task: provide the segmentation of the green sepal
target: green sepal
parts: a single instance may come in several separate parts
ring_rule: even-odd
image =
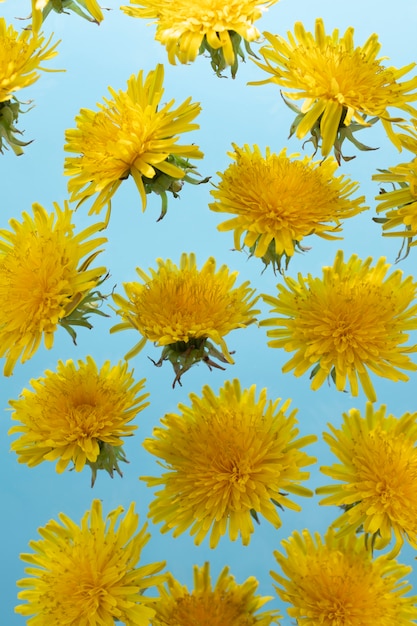
[[[87,460],[86,463],[92,470],[91,485],[92,488],[94,486],[96,479],[98,470],[106,470],[112,479],[114,475],[114,471],[118,473],[121,478],[123,474],[119,466],[119,462],[129,463],[121,446],[113,446],[105,442],[99,441],[100,452],[95,462],[93,462]]]
[[[21,107],[21,102],[14,97],[12,97],[9,101],[0,102],[0,153],[3,153],[3,147],[7,149],[7,144],[13,150],[16,156],[19,156],[23,154],[23,147],[29,145],[33,140],[25,142],[16,136],[24,134],[15,125],[18,119],[20,113],[25,113],[33,107],[31,107],[25,111]]]

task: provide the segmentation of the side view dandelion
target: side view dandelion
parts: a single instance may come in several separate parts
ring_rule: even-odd
[[[117,307],[116,312],[123,320],[111,328],[112,333],[124,330],[136,330],[142,335],[141,340],[124,356],[128,360],[140,352],[148,340],[163,348],[161,357],[155,364],[160,367],[167,360],[172,363],[175,373],[174,385],[181,382],[182,375],[196,363],[203,362],[209,367],[224,369],[220,364],[233,363],[231,353],[227,347],[224,337],[233,330],[246,327],[255,321],[259,310],[254,308],[258,298],[247,281],[238,287],[234,287],[238,272],[230,272],[225,264],[216,271],[216,260],[211,256],[199,271],[195,255],[183,253],[178,267],[170,260],[157,259],[158,269],[150,269],[148,275],[138,267],[136,271],[143,282],[124,283],[125,297],[118,294],[112,296]]]
[[[298,437],[296,410],[289,410],[291,399],[280,405],[281,399],[269,401],[264,388],[256,399],[256,385],[242,391],[239,380],[226,383],[216,396],[209,386],[204,386],[201,397],[191,393],[189,406],[179,404],[179,414],[167,414],[161,421],[162,426],[154,429],[152,438],[146,439],[143,445],[147,451],[155,456],[166,470],[160,477],[142,477],[150,488],[160,488],[149,508],[149,516],[155,524],[163,522],[161,532],[173,531],[173,536],[177,537],[188,529],[198,546],[210,532],[209,546],[214,549],[226,532],[234,542],[240,535],[243,545],[249,545],[255,522],[259,522],[260,514],[277,529],[282,524],[278,509],[288,508],[298,512],[302,508],[288,495],[311,496],[312,492],[301,484],[310,477],[304,468],[317,460],[307,455],[302,448],[316,441],[316,435]]]
[[[68,13],[71,11],[89,21],[98,24],[103,20],[103,14],[97,0],[31,0],[32,4],[32,30],[37,33],[52,10],[58,13]]]

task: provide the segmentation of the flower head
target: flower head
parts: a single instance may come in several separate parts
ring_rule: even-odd
[[[28,577],[17,582],[21,590],[18,594],[19,599],[26,602],[17,606],[15,611],[27,618],[27,626],[61,626],[65,624],[81,626],[101,626],[119,621],[128,626],[147,626],[155,613],[152,605],[156,599],[143,594],[149,588],[162,583],[167,579],[165,574],[158,574],[166,564],[162,562],[138,566],[142,550],[150,538],[146,524],[137,532],[139,521],[132,502],[125,516],[121,517],[123,510],[121,506],[114,510],[103,520],[101,500],[94,500],[91,507],[84,515],[79,526],[63,513],[59,513],[59,521],[51,520],[39,532],[42,538],[29,543],[34,553],[20,555],[21,559],[31,565],[26,570]]]
[[[56,372],[46,371],[44,377],[31,381],[32,390],[24,389],[19,399],[8,402],[14,410],[11,418],[19,423],[10,430],[8,434],[19,433],[19,438],[13,442],[11,447],[18,455],[18,461],[32,467],[44,461],[58,461],[56,469],[61,474],[71,461],[76,471],[81,471],[86,463],[92,468],[92,485],[98,469],[106,469],[113,477],[113,470],[122,475],[117,461],[126,461],[122,447],[124,437],[132,435],[137,426],[130,424],[136,415],[150,403],[144,401],[150,394],[143,394],[144,379],[135,382],[133,372],[129,372],[126,363],[113,366],[107,360],[99,371],[92,357],[87,357],[86,362],[78,361],[77,367],[72,360],[58,363]]]
[[[130,16],[155,20],[157,24],[156,39],[165,45],[170,63],[175,64],[177,59],[184,64],[193,62],[199,54],[209,53],[212,67],[219,77],[226,67],[230,66],[232,77],[236,75],[239,57],[244,61],[244,55],[241,45],[243,39],[247,54],[255,56],[248,44],[260,38],[260,33],[252,24],[262,16],[263,11],[279,0],[207,0],[174,0],[130,0],[131,6],[121,6],[122,10]]]
[[[354,28],[349,27],[341,38],[336,28],[331,35],[325,33],[323,21],[319,17],[315,24],[315,33],[307,32],[301,22],[295,23],[294,34],[288,31],[288,43],[282,36],[263,33],[269,44],[260,50],[265,62],[254,62],[273,77],[251,84],[264,84],[270,82],[293,91],[284,91],[284,96],[292,101],[304,100],[300,110],[291,105],[298,114],[291,129],[300,140],[310,132],[316,151],[321,141],[321,154],[327,156],[334,146],[336,158],[340,163],[342,142],[346,138],[360,149],[369,149],[354,138],[354,132],[380,119],[390,139],[399,147],[399,142],[392,128],[392,122],[402,118],[392,118],[389,109],[399,109],[408,114],[417,115],[417,109],[409,103],[417,100],[417,76],[402,83],[398,80],[415,67],[415,62],[399,69],[382,65],[382,59],[377,58],[381,45],[376,34],[371,35],[363,46],[355,47],[353,39]]]
[[[404,596],[412,588],[403,578],[411,572],[411,567],[405,566],[383,556],[373,559],[370,551],[366,549],[363,536],[351,536],[337,539],[332,531],[328,531],[323,539],[317,533],[313,536],[305,529],[302,533],[294,532],[292,536],[282,542],[283,552],[275,551],[274,555],[284,574],[270,573],[278,585],[276,589],[280,598],[291,605],[287,610],[289,616],[296,619],[298,624],[305,626],[337,626],[346,625],[353,626],[411,626],[417,617],[416,596]]]
[[[348,414],[344,414],[342,427],[338,429],[328,424],[331,433],[324,433],[323,437],[338,460],[337,464],[320,468],[324,474],[339,482],[317,489],[317,494],[326,495],[320,504],[341,506],[344,510],[343,514],[334,522],[333,526],[340,529],[339,534],[355,533],[359,528],[376,539],[375,547],[382,548],[389,544],[393,535],[395,539],[394,553],[398,553],[405,539],[417,550],[417,413],[407,413],[399,418],[386,414],[386,406],[382,405],[379,409],[374,409],[371,403],[367,403],[366,412],[363,417],[358,409],[351,409]]]
[[[72,11],[91,22],[98,24],[104,19],[99,5],[96,0],[32,0],[32,28],[35,33],[38,32],[43,22],[52,10],[58,13],[66,13]]]
[[[210,548],[216,547],[221,537],[229,531],[230,540],[235,541],[240,533],[243,545],[248,545],[259,513],[278,529],[282,524],[276,509],[286,507],[296,511],[301,510],[300,506],[288,498],[288,493],[311,497],[311,491],[299,484],[310,476],[303,468],[316,461],[301,449],[317,440],[314,435],[297,438],[299,432],[296,426],[295,409],[287,415],[291,400],[287,400],[279,408],[280,399],[268,402],[265,388],[256,400],[256,385],[241,391],[239,380],[225,383],[217,397],[208,385],[203,388],[202,398],[190,393],[191,406],[179,405],[180,414],[167,414],[161,421],[163,427],[154,429],[152,438],[144,440],[145,449],[160,459],[168,471],[160,477],[142,477],[150,487],[161,486],[150,506],[149,515],[155,523],[163,521],[162,533],[173,530],[173,537],[178,536],[189,528],[198,546],[210,531]]]
[[[229,572],[229,568],[225,567],[221,572],[216,583],[212,586],[209,563],[207,561],[202,567],[194,566],[194,588],[191,592],[172,577],[168,578],[166,585],[160,587],[160,596],[153,608],[157,611],[151,622],[151,626],[164,626],[171,624],[178,626],[237,626],[267,626],[278,623],[279,614],[277,610],[258,612],[271,598],[256,595],[258,581],[253,577],[248,578],[243,584],[237,584],[234,577]]]
[[[333,379],[338,390],[343,391],[348,381],[352,395],[358,396],[358,378],[369,400],[376,401],[376,396],[368,371],[394,381],[408,381],[407,377],[402,370],[417,371],[417,365],[410,360],[409,354],[417,351],[417,346],[403,346],[408,339],[407,331],[417,329],[417,305],[414,301],[416,295],[417,285],[410,276],[403,280],[402,271],[396,270],[387,277],[390,266],[382,256],[373,268],[371,256],[362,262],[355,254],[345,263],[342,251],[338,251],[333,266],[323,268],[323,278],[298,276],[298,281],[285,276],[285,285],[278,285],[278,298],[264,296],[264,300],[272,306],[273,318],[262,321],[261,325],[273,327],[266,332],[271,339],[268,345],[296,353],[283,368],[283,372],[294,370],[294,376],[301,376],[311,367],[312,389],[317,390],[330,375]]]
[[[332,157],[316,162],[306,155],[301,161],[298,154],[287,156],[285,147],[279,154],[273,154],[268,147],[264,158],[258,146],[252,149],[247,145],[242,149],[233,144],[235,151],[229,155],[235,160],[223,174],[219,172],[220,183],[211,193],[217,201],[209,205],[211,210],[224,213],[231,213],[236,216],[217,226],[220,231],[234,230],[234,244],[236,249],[241,249],[241,238],[244,245],[248,246],[252,255],[261,258],[266,265],[270,263],[280,270],[283,257],[286,267],[296,250],[305,250],[300,244],[306,235],[315,234],[326,239],[337,239],[342,227],[341,220],[355,215],[369,207],[363,206],[364,196],[355,199],[349,198],[360,186],[342,176],[334,176],[338,164]]]
[[[22,214],[22,221],[10,220],[11,230],[0,230],[0,298],[2,302],[0,313],[0,357],[7,357],[3,372],[7,376],[12,374],[15,364],[20,358],[22,363],[31,358],[38,348],[43,337],[46,349],[52,348],[54,335],[59,324],[66,328],[75,341],[74,325],[91,327],[87,319],[91,313],[101,313],[95,306],[102,296],[98,291],[92,291],[104,280],[106,271],[104,267],[88,269],[100,251],[96,248],[108,241],[103,237],[90,238],[104,228],[102,223],[95,224],[74,235],[73,213],[66,202],[63,210],[54,202],[54,212],[49,213],[36,202],[33,206],[33,217],[26,212]]]
[[[193,121],[200,111],[200,105],[188,98],[177,108],[171,111],[174,101],[162,105],[164,69],[159,65],[144,78],[143,71],[131,76],[127,84],[127,90],[117,92],[109,88],[112,99],[104,99],[105,104],[98,104],[99,112],[82,109],[76,119],[77,128],[65,131],[66,142],[65,151],[79,155],[65,158],[64,173],[71,177],[68,184],[71,200],[80,203],[97,194],[89,213],[99,213],[106,204],[109,208],[111,199],[123,180],[131,175],[140,193],[143,211],[146,207],[146,194],[153,191],[162,197],[162,218],[166,211],[166,191],[177,197],[184,181],[198,183],[188,175],[196,167],[189,163],[188,157],[202,158],[203,154],[196,145],[177,145],[180,134],[200,128]]]
[[[234,363],[223,336],[238,328],[244,328],[255,321],[255,315],[260,311],[253,309],[257,299],[247,281],[238,287],[234,287],[238,272],[231,273],[225,264],[217,272],[214,258],[210,257],[201,269],[197,268],[195,255],[183,253],[179,267],[170,260],[157,259],[158,270],[150,269],[150,276],[137,267],[137,272],[144,283],[134,282],[124,283],[126,298],[113,293],[114,303],[119,307],[116,311],[123,321],[112,328],[111,332],[135,328],[143,337],[125,357],[129,359],[138,353],[148,340],[164,347],[158,367],[167,359],[172,362],[175,372],[174,385],[193,364],[202,361],[210,367],[222,368],[211,357],[226,363]]]

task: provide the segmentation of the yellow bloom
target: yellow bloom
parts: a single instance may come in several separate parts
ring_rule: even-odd
[[[103,224],[97,223],[74,235],[73,213],[65,202],[63,210],[54,202],[54,212],[49,213],[37,202],[33,206],[33,217],[26,212],[22,214],[22,222],[10,219],[11,230],[0,230],[0,297],[2,304],[0,312],[0,357],[6,357],[3,375],[10,376],[18,359],[23,363],[32,357],[37,350],[43,337],[46,349],[52,348],[54,335],[58,325],[63,325],[75,341],[75,332],[71,325],[91,326],[87,319],[92,312],[101,313],[94,305],[101,299],[101,293],[92,290],[104,280],[106,269],[102,267],[88,269],[100,251],[96,248],[108,241],[103,237],[88,239],[103,228]]]
[[[396,133],[396,136],[400,145],[399,149],[405,148],[410,151],[417,155],[417,119],[413,117],[408,124],[398,124],[397,128],[400,131]]]
[[[248,578],[244,583],[238,585],[227,567],[222,570],[214,587],[212,586],[209,563],[207,562],[201,567],[194,566],[194,588],[191,592],[171,576],[168,580],[165,587],[160,586],[160,597],[153,607],[157,612],[151,620],[151,626],[165,626],[169,625],[182,626],[234,626],[267,626],[278,623],[279,614],[278,610],[264,611],[258,614],[258,610],[273,598],[256,595],[258,581],[253,577]]]
[[[282,542],[284,552],[273,552],[283,572],[284,576],[271,572],[272,577],[280,585],[275,588],[280,598],[292,605],[287,610],[289,616],[296,619],[298,624],[305,626],[376,626],[412,626],[417,617],[416,596],[405,596],[412,587],[403,578],[411,572],[411,567],[402,565],[383,556],[373,559],[371,553],[366,549],[363,536],[351,536],[337,539],[332,532],[328,531],[323,540],[317,532],[313,536],[306,529],[302,533],[294,532],[292,536]]]
[[[131,76],[127,84],[127,90],[117,92],[108,87],[113,99],[104,99],[105,104],[98,104],[99,113],[83,108],[76,118],[77,128],[65,131],[66,151],[80,154],[80,156],[65,158],[64,173],[71,177],[68,184],[71,200],[80,203],[98,193],[89,213],[99,213],[106,204],[109,208],[112,197],[125,178],[132,176],[140,193],[143,211],[146,207],[146,194],[153,191],[162,197],[162,218],[166,211],[166,192],[170,191],[176,198],[182,186],[182,181],[195,182],[186,175],[195,168],[188,161],[188,157],[202,158],[203,154],[196,145],[177,145],[179,135],[199,128],[193,121],[202,108],[189,98],[173,111],[173,100],[164,105],[159,104],[164,92],[163,88],[164,68],[159,64],[144,79],[143,71]]]
[[[158,366],[166,359],[172,362],[176,375],[173,386],[193,364],[202,361],[210,367],[222,368],[209,357],[213,357],[224,363],[234,363],[223,336],[238,328],[244,328],[255,321],[255,315],[260,311],[253,308],[258,298],[254,296],[255,290],[251,289],[248,280],[239,287],[234,287],[238,272],[231,272],[225,264],[216,273],[216,264],[213,256],[208,259],[200,271],[197,267],[195,255],[183,253],[179,267],[168,260],[157,259],[158,270],[150,269],[150,276],[137,267],[137,273],[144,283],[132,282],[123,284],[127,298],[114,293],[113,298],[118,308],[116,312],[124,320],[112,328],[110,332],[131,329],[138,330],[143,337],[124,358],[129,359],[137,354],[149,340],[164,348]],[[213,344],[219,347],[219,352]]]
[[[31,381],[33,390],[24,389],[19,399],[8,402],[14,408],[12,419],[20,423],[9,430],[9,434],[19,433],[20,437],[12,443],[11,447],[18,455],[18,461],[32,467],[44,461],[58,461],[56,469],[61,474],[71,461],[76,471],[81,471],[86,463],[92,468],[92,485],[98,469],[106,469],[113,477],[113,470],[122,475],[117,461],[126,461],[122,447],[124,437],[132,435],[137,426],[129,424],[150,402],[144,402],[149,394],[143,394],[144,379],[135,382],[133,372],[129,372],[126,363],[113,366],[107,360],[99,371],[92,357],[87,357],[86,362],[80,360],[77,367],[72,360],[58,363],[56,372],[46,371],[44,377]]]
[[[198,546],[210,531],[210,547],[215,549],[221,537],[228,531],[231,540],[235,541],[240,534],[243,544],[248,546],[259,513],[278,529],[282,525],[276,507],[300,511],[301,507],[288,498],[288,493],[311,497],[311,491],[299,484],[310,476],[303,468],[316,461],[300,449],[316,441],[315,435],[298,438],[296,409],[287,414],[291,401],[287,400],[279,408],[280,399],[267,401],[266,388],[256,400],[256,386],[241,390],[239,381],[227,382],[216,397],[209,386],[205,386],[201,397],[190,393],[191,406],[179,405],[180,414],[167,414],[161,421],[163,428],[154,428],[153,437],[144,441],[144,448],[157,457],[168,471],[160,477],[143,477],[149,487],[161,486],[149,508],[149,516],[155,523],[164,522],[162,532],[172,531],[175,538],[190,527],[190,534],[195,536],[195,542]]]
[[[323,267],[323,278],[298,276],[298,281],[285,276],[285,285],[278,285],[278,298],[264,295],[264,300],[272,306],[273,318],[262,321],[261,325],[274,327],[266,333],[270,336],[269,346],[296,353],[283,368],[284,373],[294,370],[294,376],[302,376],[311,366],[312,389],[317,390],[330,375],[333,379],[338,390],[343,391],[348,380],[352,395],[358,396],[358,378],[369,400],[375,402],[376,396],[368,371],[394,381],[407,381],[408,377],[401,370],[417,371],[417,365],[410,361],[409,354],[417,351],[417,346],[403,346],[408,339],[407,331],[417,329],[417,305],[414,301],[416,294],[417,285],[410,276],[403,280],[401,271],[397,270],[385,277],[390,267],[382,256],[372,268],[372,257],[362,261],[355,254],[345,263],[342,251],[338,251],[333,267]]]
[[[285,148],[278,154],[273,154],[268,147],[264,158],[257,144],[252,150],[247,144],[242,149],[233,144],[235,152],[229,154],[236,161],[223,173],[218,173],[221,179],[216,189],[210,192],[217,201],[209,205],[210,209],[217,212],[231,213],[236,215],[217,227],[221,231],[234,230],[234,247],[240,251],[242,235],[244,245],[249,246],[251,254],[262,259],[266,265],[270,263],[280,270],[283,257],[287,266],[296,249],[305,250],[300,244],[304,237],[314,234],[326,239],[340,239],[337,235],[342,229],[341,221],[369,208],[363,205],[364,195],[354,200],[349,197],[358,189],[359,185],[342,176],[333,176],[338,166],[333,157],[315,162],[307,156],[297,161],[298,153],[287,157]]]
[[[379,539],[375,547],[382,548],[389,544],[394,534],[395,544],[392,554],[398,553],[405,539],[417,550],[417,413],[407,413],[398,419],[392,415],[386,415],[386,406],[382,405],[378,410],[374,410],[371,404],[367,402],[366,413],[363,417],[358,409],[354,409],[343,415],[344,421],[340,430],[328,424],[332,434],[324,433],[324,439],[338,459],[339,463],[320,468],[324,474],[340,482],[317,489],[317,493],[326,496],[319,504],[341,506],[344,510],[343,514],[334,521],[333,526],[341,529],[338,535],[356,532],[359,528]]]
[[[101,501],[94,499],[91,509],[85,513],[79,526],[63,513],[59,513],[59,521],[51,520],[39,532],[42,538],[29,543],[34,553],[21,554],[21,559],[31,566],[25,569],[28,577],[17,582],[22,591],[18,592],[18,598],[27,602],[17,606],[14,611],[28,618],[26,626],[102,626],[119,621],[128,626],[147,626],[155,613],[152,605],[156,599],[143,594],[149,588],[162,583],[167,579],[165,574],[158,574],[166,564],[162,562],[138,566],[142,549],[150,538],[146,524],[137,532],[140,517],[134,512],[134,502],[122,518],[123,509],[120,505],[103,519]]]
[[[38,32],[43,22],[52,10],[58,13],[68,13],[70,10],[91,22],[99,24],[104,18],[97,0],[31,0],[32,4],[32,28],[35,33]]]
[[[231,66],[232,78],[237,74],[239,56],[244,61],[244,54],[241,47],[242,39],[248,54],[254,56],[249,43],[259,39],[260,33],[253,23],[261,17],[263,12],[279,0],[221,0],[174,0],[130,0],[130,4],[140,6],[121,6],[122,11],[133,17],[152,19],[157,23],[156,39],[165,45],[170,63],[175,64],[177,59],[184,64],[193,62],[199,54],[209,53],[211,60],[211,64],[218,77],[226,67]]]
[[[415,62],[399,69],[382,65],[383,58],[377,58],[381,45],[376,34],[371,35],[362,47],[355,47],[353,39],[354,28],[350,27],[341,38],[336,28],[331,35],[325,33],[323,21],[319,17],[315,24],[315,33],[307,32],[301,22],[295,23],[294,34],[288,31],[288,43],[282,36],[263,33],[269,44],[260,50],[266,63],[254,62],[273,77],[252,84],[274,83],[290,91],[283,91],[284,96],[292,101],[304,100],[301,109],[291,106],[298,114],[291,129],[301,139],[311,132],[311,140],[317,149],[321,140],[321,154],[326,157],[334,147],[337,159],[340,163],[342,142],[346,138],[360,149],[368,149],[353,137],[354,132],[380,119],[389,137],[398,148],[399,142],[392,128],[392,122],[402,118],[392,118],[389,109],[396,108],[408,114],[417,115],[417,109],[409,103],[417,100],[417,76],[402,83],[397,81],[415,67]],[[373,117],[369,122],[367,116]]]

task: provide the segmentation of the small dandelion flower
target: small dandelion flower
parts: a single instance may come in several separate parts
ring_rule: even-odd
[[[370,551],[366,549],[364,537],[352,535],[337,539],[332,531],[328,531],[323,539],[317,532],[312,536],[308,530],[304,530],[301,534],[295,531],[292,536],[282,542],[283,552],[273,552],[284,575],[271,571],[271,575],[278,584],[276,590],[280,598],[291,605],[287,610],[288,615],[304,626],[316,626],[320,624],[328,626],[394,626],[413,626],[417,617],[416,596],[405,595],[411,590],[411,586],[403,578],[411,573],[411,567],[402,565],[383,556],[373,559]]]
[[[27,577],[18,581],[19,591],[18,598],[24,602],[16,607],[15,611],[27,618],[27,626],[60,626],[66,625],[89,626],[99,626],[120,622],[128,626],[148,626],[156,611],[151,607],[156,600],[145,591],[166,581],[167,575],[158,573],[166,566],[163,562],[138,565],[142,550],[150,538],[146,523],[137,533],[139,518],[132,503],[122,518],[123,509],[120,505],[103,519],[101,500],[94,500],[90,509],[84,515],[79,525],[64,514],[59,513],[59,521],[52,520],[39,530],[41,538],[30,542],[33,553],[21,554],[21,559],[30,565],[26,569]]]
[[[323,278],[299,275],[297,280],[285,276],[285,285],[278,285],[278,297],[263,296],[265,302],[272,306],[274,317],[260,322],[264,326],[272,327],[267,333],[270,339],[267,345],[296,353],[282,368],[284,373],[294,370],[294,376],[301,376],[312,367],[311,377],[311,389],[318,390],[329,376],[334,380],[337,390],[344,391],[347,381],[352,395],[358,396],[360,382],[369,400],[376,401],[376,395],[368,370],[377,375],[393,381],[408,381],[408,376],[401,370],[416,371],[417,365],[410,360],[409,354],[417,352],[417,345],[405,346],[409,336],[408,331],[417,329],[417,305],[415,301],[417,286],[410,275],[404,279],[401,271],[397,270],[386,276],[390,266],[382,256],[373,268],[371,256],[364,261],[354,255],[345,263],[342,251],[338,251],[332,267],[323,267]]]
[[[413,118],[406,124],[401,123],[397,125],[397,129],[396,136],[399,143],[399,148],[401,152],[402,147],[403,148],[417,155],[417,118]]]
[[[322,155],[327,156],[333,147],[338,163],[343,156],[341,152],[343,140],[347,139],[361,150],[371,149],[357,141],[353,133],[375,122],[380,119],[389,138],[399,149],[400,145],[391,124],[403,118],[392,118],[390,109],[394,108],[411,115],[417,115],[417,109],[409,103],[417,101],[417,76],[402,83],[398,80],[415,67],[415,62],[399,69],[382,65],[383,58],[377,58],[381,45],[376,34],[372,34],[363,46],[354,46],[352,27],[348,28],[342,38],[336,28],[331,35],[325,33],[323,21],[320,17],[315,24],[315,33],[307,32],[301,22],[295,23],[294,34],[288,31],[288,42],[282,36],[263,33],[269,44],[260,50],[265,62],[253,61],[261,68],[273,76],[264,80],[250,83],[259,84],[273,83],[291,91],[283,91],[287,104],[298,113],[290,131],[302,140],[309,132],[316,151],[320,145]],[[300,109],[290,102],[304,99]]]
[[[142,349],[148,340],[163,348],[162,356],[156,365],[160,366],[167,359],[172,363],[176,375],[173,386],[192,365],[201,361],[212,367],[223,369],[213,358],[223,363],[234,363],[223,337],[233,330],[246,327],[255,321],[255,315],[260,311],[253,308],[258,298],[247,281],[238,287],[234,287],[238,272],[230,272],[225,264],[216,273],[216,263],[213,257],[209,258],[201,269],[197,268],[195,255],[183,253],[179,267],[170,260],[157,259],[158,270],[150,269],[150,276],[137,267],[137,273],[144,283],[132,282],[123,284],[126,295],[113,294],[113,299],[118,308],[115,312],[124,320],[112,328],[110,332],[133,329],[138,331],[143,337],[124,358],[132,358]]]
[[[255,56],[249,44],[259,39],[261,35],[257,28],[253,25],[267,8],[274,4],[279,0],[206,0],[174,0],[130,0],[130,6],[122,6],[121,9],[130,16],[155,20],[157,25],[156,40],[165,45],[170,63],[175,64],[177,59],[180,63],[186,64],[195,61],[198,55],[206,53],[210,56],[213,69],[219,77],[227,67],[231,67],[231,74],[234,79],[238,68],[239,58],[244,61],[245,57],[242,48],[243,41],[247,54]]]
[[[169,625],[182,626],[241,626],[270,626],[274,624],[279,624],[279,612],[275,610],[268,610],[257,613],[272,597],[256,595],[258,583],[255,577],[250,577],[241,584],[237,584],[228,567],[223,568],[213,588],[210,573],[210,567],[207,561],[202,567],[194,566],[194,588],[191,592],[170,575],[165,585],[159,588],[160,596],[153,607],[157,612],[150,622],[151,626],[165,626]]]
[[[79,155],[65,157],[64,174],[70,177],[67,188],[71,195],[70,200],[79,204],[96,195],[89,214],[98,213],[107,205],[109,213],[111,199],[123,181],[131,175],[140,193],[143,211],[146,207],[146,194],[154,192],[162,197],[161,220],[167,209],[167,191],[177,197],[184,181],[197,184],[209,179],[199,181],[190,176],[195,168],[187,158],[202,158],[203,154],[196,145],[177,145],[180,134],[200,128],[193,121],[202,109],[189,98],[172,111],[174,100],[162,105],[164,69],[160,63],[145,78],[142,71],[130,77],[127,84],[127,90],[117,92],[109,87],[112,99],[104,99],[104,104],[98,104],[99,112],[83,109],[75,119],[77,127],[66,131],[65,136],[66,142],[65,151]]]
[[[319,161],[314,161],[306,155],[301,161],[298,154],[287,156],[285,147],[279,154],[274,154],[267,147],[265,158],[256,144],[252,150],[247,144],[242,149],[233,144],[234,150],[230,155],[235,161],[222,173],[218,173],[221,179],[219,184],[211,193],[216,201],[208,206],[215,212],[235,214],[232,218],[217,226],[220,231],[234,231],[234,247],[240,251],[242,237],[251,254],[262,259],[265,265],[272,264],[273,268],[280,270],[283,259],[286,268],[296,250],[306,250],[300,245],[304,238],[312,234],[328,239],[339,239],[338,234],[342,228],[342,221],[367,209],[363,204],[364,196],[354,199],[350,197],[359,187],[358,183],[353,182],[343,176],[334,176],[338,166],[332,157]]]
[[[156,457],[168,471],[160,477],[142,477],[149,487],[162,487],[149,507],[149,517],[156,523],[163,522],[162,532],[173,531],[173,536],[177,537],[188,529],[195,538],[195,544],[199,546],[210,531],[210,547],[215,549],[221,537],[228,531],[231,540],[235,541],[240,534],[243,545],[248,545],[259,513],[278,529],[281,525],[281,520],[276,507],[300,511],[301,507],[288,497],[289,493],[301,496],[311,496],[313,492],[299,484],[310,476],[304,469],[316,461],[301,449],[317,440],[315,435],[297,438],[299,433],[294,409],[287,415],[291,401],[287,400],[279,407],[281,399],[268,402],[265,388],[256,400],[256,386],[241,390],[239,381],[227,382],[216,397],[209,386],[205,386],[201,397],[190,393],[191,406],[179,405],[180,414],[167,414],[161,421],[163,427],[153,429],[153,437],[145,440],[144,448]]]
[[[95,305],[103,298],[96,289],[106,277],[106,267],[89,268],[101,250],[96,249],[107,241],[104,237],[90,238],[104,228],[102,223],[95,224],[74,235],[73,213],[66,202],[62,210],[56,202],[52,213],[48,213],[41,205],[34,203],[32,216],[25,212],[20,222],[15,219],[10,219],[11,230],[0,230],[0,296],[2,303],[0,314],[0,357],[5,357],[4,376],[10,376],[19,357],[23,364],[35,354],[43,338],[46,349],[52,348],[55,332],[59,324],[69,332],[74,341],[76,336],[73,326],[83,326],[91,328],[88,318],[91,313],[102,314]]]
[[[89,21],[98,24],[104,19],[99,5],[96,0],[31,0],[32,4],[32,29],[35,33],[38,32],[44,21],[52,10],[58,13],[67,13],[71,11]]]

